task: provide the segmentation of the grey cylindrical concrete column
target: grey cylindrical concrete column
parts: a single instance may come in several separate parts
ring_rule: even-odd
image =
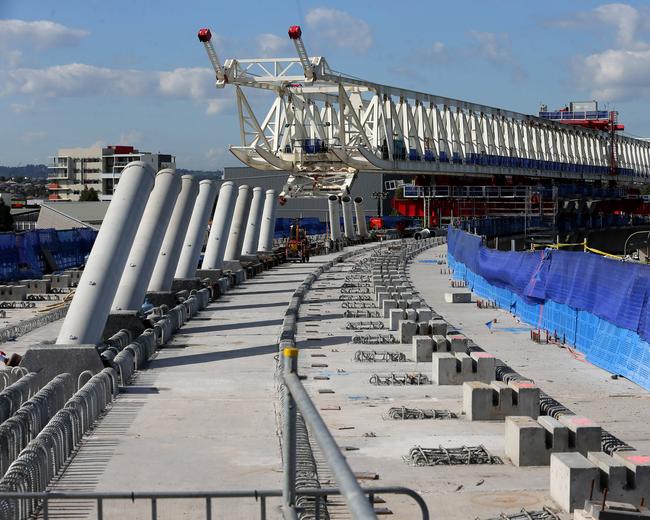
[[[57,339],[58,344],[96,344],[100,341],[117,288],[150,193],[154,185],[155,171],[143,162],[137,161],[128,164],[122,171],[119,182],[105,216]]]
[[[247,185],[243,185],[239,187],[231,224],[225,253],[224,260],[229,261],[239,260],[241,255],[245,230],[244,228],[251,204],[251,188]]]
[[[339,198],[335,195],[330,195],[328,198],[328,204],[330,224],[331,240],[337,241],[341,239],[340,217],[340,213]]]
[[[266,190],[260,230],[260,234],[258,246],[257,248],[259,252],[273,252],[273,241],[275,226],[277,202],[276,201],[276,193],[274,189]]]
[[[235,190],[233,182],[229,181],[223,183],[220,189],[209,235],[203,262],[202,269],[221,269],[222,265],[235,203]]]
[[[148,284],[154,269],[156,259],[166,232],[175,203],[181,188],[181,179],[174,169],[162,169],[156,176],[154,188],[150,195],[121,278],[112,306],[112,310],[136,310],[140,309],[144,300]]]
[[[195,276],[204,241],[210,215],[212,212],[217,193],[216,183],[211,180],[202,180],[199,184],[199,193],[194,206],[191,217],[184,240],[179,260],[175,273],[175,278],[192,278]]]
[[[242,251],[242,255],[254,255],[257,253],[257,249],[259,238],[261,222],[264,201],[263,199],[264,189],[260,187],[255,187],[253,190],[253,195],[247,221]]]
[[[344,224],[344,231],[345,237],[351,240],[355,239],[356,235],[354,227],[352,205],[353,205],[351,197],[347,196],[342,197],[343,216]]]
[[[178,197],[158,255],[155,267],[147,291],[167,291],[171,289],[176,269],[195,201],[198,194],[198,182],[192,175],[185,175],[181,177],[182,182],[181,191]]]
[[[354,199],[357,224],[357,228],[358,234],[361,238],[366,238],[369,236],[366,223],[365,216],[365,211],[362,197],[359,196]]]

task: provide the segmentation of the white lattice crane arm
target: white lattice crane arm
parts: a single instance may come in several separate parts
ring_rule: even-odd
[[[310,81],[314,81],[316,79],[313,67],[307,53],[301,37],[302,33],[300,26],[294,25],[289,27],[288,34],[295,46],[298,56],[303,67],[305,78]]]
[[[223,66],[222,66],[218,56],[211,41],[212,35],[210,29],[206,28],[203,28],[198,31],[198,38],[204,45],[206,51],[214,69],[217,79],[217,85],[223,86],[228,80]]]

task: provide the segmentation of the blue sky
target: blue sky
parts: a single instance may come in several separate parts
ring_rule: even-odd
[[[143,0],[0,0],[0,165],[13,165],[44,162],[60,148],[95,144],[133,144],[144,150],[175,153],[179,167],[209,169],[238,164],[227,150],[227,144],[238,143],[239,131],[231,89],[215,90],[209,62],[195,34],[200,27],[211,27],[220,58],[293,54],[286,32],[288,26],[299,22],[309,54],[326,56],[332,68],[366,79],[530,113],[536,112],[541,101],[556,109],[571,100],[597,99],[618,110],[629,134],[650,137],[650,11],[649,2],[606,3],[587,0],[561,1],[508,0],[402,1],[248,1],[242,2]]]

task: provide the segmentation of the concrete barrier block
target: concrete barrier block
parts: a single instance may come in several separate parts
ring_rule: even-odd
[[[52,275],[51,281],[51,285],[52,289],[68,289],[71,285],[71,280],[69,275],[64,274],[62,275]]]
[[[505,450],[506,454],[516,466],[538,466],[549,465],[551,453],[568,451],[568,429],[553,418],[549,416],[540,417],[537,421],[530,417],[524,416],[506,416],[505,421]]]
[[[432,318],[432,310],[427,308],[421,307],[417,309],[417,321],[421,323],[428,323]]]
[[[585,501],[589,496],[592,480],[598,485],[599,479],[599,470],[594,464],[581,454],[576,452],[567,453],[552,453],[550,460],[550,490],[551,498],[565,511],[571,513],[574,509],[583,507]]]
[[[407,308],[407,301],[402,299],[397,299],[397,301],[398,307],[404,310],[408,309]]]
[[[433,334],[432,336],[434,344],[434,352],[449,352],[449,343],[447,339],[444,335]]]
[[[453,354],[446,352],[437,352],[432,355],[432,380],[433,384],[442,385],[460,385],[463,381],[463,368],[461,360],[458,360]]]
[[[478,420],[501,421],[507,416],[529,416],[535,419],[539,416],[539,389],[534,384],[526,382],[511,382],[507,384],[500,381],[492,381],[489,385],[478,381],[463,382],[463,411],[471,421]]]
[[[387,292],[387,286],[384,284],[376,284],[378,285],[374,285],[374,290],[375,298],[377,298],[378,294],[381,292]]]
[[[408,320],[417,322],[417,312],[413,309],[408,308],[405,310],[405,314]]]
[[[408,300],[412,300],[413,298],[413,293],[408,291],[401,291],[401,299]]]
[[[387,291],[377,292],[376,298],[377,304],[379,308],[383,308],[383,302],[391,298],[391,293]]]
[[[415,310],[419,309],[423,304],[422,300],[418,298],[407,299],[407,308]]]
[[[21,280],[19,285],[24,285],[26,288],[27,294],[44,294],[49,292],[51,284],[50,280],[41,279],[43,280],[33,279],[35,280]]]
[[[23,285],[0,285],[0,300],[5,301],[22,301],[26,299],[27,291],[27,287]]]
[[[390,318],[390,311],[397,308],[397,300],[387,299],[383,301],[382,308],[382,314],[384,318]]]
[[[397,308],[395,309],[390,309],[389,314],[390,326],[390,330],[397,331],[399,327],[399,321],[405,319],[405,312],[401,309]]]
[[[472,362],[472,367],[474,376],[474,380],[485,382],[489,382],[496,379],[496,358],[490,354],[483,352],[472,352],[469,356]],[[465,352],[459,352],[455,356],[465,355]],[[451,349],[453,353],[453,348],[451,348]]]
[[[450,347],[452,352],[466,352],[468,344],[468,339],[462,335],[455,334],[448,336],[450,343]]]
[[[417,325],[414,321],[408,320],[400,320],[398,327],[398,332],[401,343],[411,343],[413,338],[417,333]]]
[[[447,332],[447,324],[443,319],[433,318],[429,323],[431,327],[432,333],[433,335],[437,335],[446,336]]]
[[[564,415],[559,417],[559,421],[569,428],[569,447],[585,456],[591,451],[601,451],[601,427],[588,418],[583,416],[571,415]]]
[[[608,491],[608,498],[612,500],[623,500],[634,497],[638,488],[634,484],[634,473],[628,483],[628,469],[622,462],[605,453],[600,451],[587,453],[587,459],[591,462],[598,468],[600,480],[594,488],[594,499],[606,488]],[[646,493],[650,490],[646,489]]]
[[[418,362],[429,362],[432,360],[433,346],[433,340],[430,336],[422,335],[415,335],[412,339],[412,353],[413,361]]]
[[[418,328],[418,334],[423,335],[429,335],[430,328],[428,324],[429,323],[421,323],[417,322]]]
[[[455,291],[451,292],[445,293],[445,302],[450,303],[471,303],[471,292],[467,291]]]
[[[613,457],[614,461],[622,463],[626,467],[627,473],[626,485],[628,492],[635,500],[639,500],[644,497],[647,504],[650,493],[650,455],[644,454],[637,451],[628,451],[626,452],[615,452]]]

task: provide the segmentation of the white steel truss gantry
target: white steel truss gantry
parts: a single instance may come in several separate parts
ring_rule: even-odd
[[[222,65],[212,44],[209,30],[203,28],[199,34],[215,70],[217,88],[234,85],[240,125],[241,144],[230,146],[231,152],[244,163],[257,169],[290,172],[284,195],[293,197],[348,192],[357,171],[472,176],[510,175],[528,177],[597,180],[630,183],[646,182],[650,175],[650,142],[591,129],[559,123],[538,117],[450,98],[379,84],[334,72],[323,57],[307,57],[299,27],[292,26],[288,32],[296,47],[298,58],[229,59]],[[244,87],[271,90],[275,97],[266,115],[261,119],[256,116],[244,92]],[[612,166],[612,155],[618,159]]]

